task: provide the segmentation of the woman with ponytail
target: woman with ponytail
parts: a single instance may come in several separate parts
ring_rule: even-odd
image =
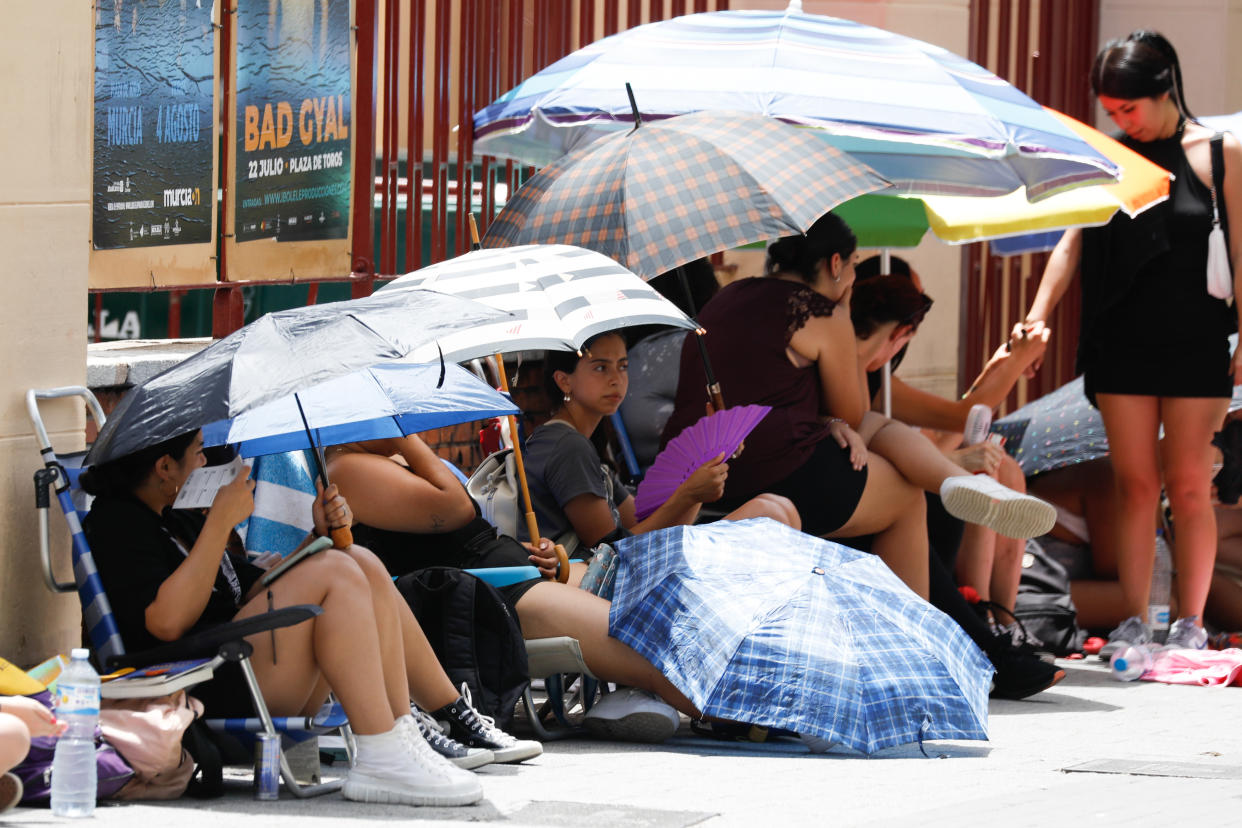
[[[1208,238],[1213,222],[1213,200],[1222,214],[1242,209],[1242,146],[1229,134],[1223,140],[1223,188],[1213,193],[1212,131],[1196,122],[1187,107],[1179,62],[1173,46],[1159,33],[1138,30],[1122,40],[1112,41],[1098,54],[1089,76],[1092,90],[1106,113],[1122,131],[1121,142],[1174,174],[1169,200],[1131,219],[1119,213],[1106,227],[1068,231],[1051,255],[1032,305],[1021,327],[1026,335],[1040,332],[1077,271],[1081,268],[1082,314],[1077,358],[1088,396],[1100,411],[1108,435],[1118,492],[1119,575],[1130,616],[1110,636],[1109,653],[1123,640],[1138,644],[1151,639],[1147,615],[1162,472],[1176,527],[1174,563],[1178,574],[1176,604],[1181,616],[1170,630],[1169,644],[1202,649],[1206,638],[1200,622],[1213,567],[1217,531],[1210,498],[1211,437],[1224,416],[1233,383],[1242,381],[1241,356],[1230,356],[1227,336],[1237,325],[1237,309],[1206,292]],[[1242,232],[1236,219],[1227,229],[1234,282],[1242,269]],[[1157,445],[1161,423],[1166,437]]]

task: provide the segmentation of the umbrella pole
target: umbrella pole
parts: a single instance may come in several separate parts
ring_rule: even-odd
[[[474,216],[471,211],[468,215],[468,224],[471,241],[471,250],[474,251],[481,249],[481,243],[479,234]]]
[[[308,438],[319,476],[323,484],[325,491],[330,484],[326,472],[326,466],[322,448],[314,436],[309,426],[299,395],[295,393],[294,398]],[[334,548],[345,549],[352,545],[353,541],[351,527],[332,528],[330,533]]]
[[[509,427],[516,470],[525,510],[524,516],[529,536],[532,544],[538,543],[540,536],[529,490],[518,432],[518,425],[514,415],[508,414],[507,419]],[[554,548],[558,561],[557,580],[563,583],[568,582],[569,570],[567,553],[562,545],[556,544]],[[496,353],[494,357],[500,382],[501,393],[508,393],[509,389],[502,354]]]
[[[705,330],[700,327],[696,327],[696,339],[704,368],[706,380],[706,390],[710,401],[715,411],[722,411],[725,407],[720,386],[715,377],[704,341]],[[691,317],[695,317],[697,313],[692,296],[690,286],[683,267],[678,266],[676,270]]]
[[[891,417],[892,413],[891,360],[882,367],[882,401],[883,413],[885,417]],[[880,275],[889,275],[891,271],[891,251],[888,247],[880,250]]]

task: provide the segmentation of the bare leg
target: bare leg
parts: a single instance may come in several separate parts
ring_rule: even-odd
[[[1149,600],[1151,575],[1154,558],[1155,521],[1160,495],[1160,477],[1157,459],[1157,439],[1159,420],[1159,399],[1154,397],[1130,395],[1098,394],[1097,400],[1110,444],[1110,457],[1115,474],[1117,498],[1115,513],[1116,541],[1119,552],[1118,569],[1127,615],[1145,619]]]
[[[1113,629],[1131,614],[1127,609],[1127,604],[1119,582],[1115,580],[1075,580],[1070,583],[1070,592],[1077,611],[1077,623],[1085,629],[1107,631]]]
[[[374,554],[361,546],[351,546],[348,552],[367,577],[378,622],[382,659],[401,665],[404,681],[388,689],[394,716],[407,715],[411,698],[425,709],[434,710],[455,700],[458,695],[444,671],[407,603],[396,589],[389,572]]]
[[[16,716],[6,713],[0,713],[0,774],[5,773],[18,764],[25,758],[29,750],[31,737],[27,725]]]
[[[983,601],[992,601],[991,586],[996,543],[998,538],[995,532],[981,525],[966,523],[963,530],[963,534],[956,561],[954,574],[959,585],[972,587]]]
[[[675,708],[693,718],[700,718],[701,714],[692,703],[645,659],[634,650],[608,634],[609,603],[603,599],[574,587],[552,582],[543,582],[528,590],[518,602],[516,607],[525,639],[571,636],[579,641],[586,664],[597,677],[620,684],[642,688],[658,695]]]
[[[1160,405],[1166,433],[1160,448],[1166,487],[1174,519],[1174,563],[1177,573],[1176,585],[1180,616],[1187,617],[1197,614],[1200,626],[1214,567],[1217,539],[1215,514],[1211,502],[1212,435],[1218,429],[1227,409],[1228,400],[1209,398],[1163,398]]]
[[[871,452],[881,455],[896,467],[906,479],[924,491],[939,494],[941,484],[947,477],[969,475],[967,471],[949,460],[921,432],[897,421],[887,419],[874,412],[867,412],[859,431]]]
[[[1025,541],[999,535],[993,532],[994,541],[990,588],[990,599],[1011,610],[1014,608],[1022,571],[1022,561],[1026,546]],[[1026,492],[1025,479],[1020,467],[1012,458],[1007,455],[1003,459],[998,472],[999,481],[1014,491]]]
[[[928,556],[929,550],[926,519],[926,503],[922,492],[910,483],[884,457],[873,455],[868,458],[868,478],[860,501],[848,522],[829,536],[844,538],[870,534],[876,535],[872,550],[912,590],[925,599],[929,596]]]
[[[393,687],[405,687],[404,667],[398,671],[382,661],[378,624],[366,575],[348,554],[331,549],[306,559],[271,586],[274,607],[308,603],[319,604],[323,613],[313,620],[274,631],[275,649],[272,634],[262,632],[248,638],[255,650],[251,661],[268,706],[275,715],[303,715],[315,712],[324,700],[323,688],[330,686],[340,700],[355,731],[364,735],[384,733],[393,728],[394,718],[390,701]],[[245,604],[236,617],[242,618],[260,614],[268,609],[266,590]]]
[[[794,504],[787,497],[768,493],[764,493],[752,498],[737,509],[725,516],[725,520],[740,520],[757,517],[767,517],[785,524],[797,530],[801,530],[801,519]]]

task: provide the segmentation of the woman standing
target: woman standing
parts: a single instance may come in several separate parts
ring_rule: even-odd
[[[1041,331],[1081,263],[1083,310],[1077,358],[1087,393],[1101,412],[1110,444],[1119,497],[1118,522],[1119,574],[1130,617],[1112,632],[1106,654],[1118,641],[1150,641],[1150,630],[1143,620],[1148,604],[1162,471],[1177,530],[1174,556],[1180,617],[1170,630],[1169,644],[1200,649],[1206,640],[1200,621],[1212,572],[1216,540],[1215,521],[1210,500],[1210,440],[1225,413],[1233,382],[1241,377],[1236,356],[1231,360],[1226,336],[1236,325],[1236,310],[1207,293],[1205,273],[1213,211],[1211,131],[1195,122],[1186,107],[1178,58],[1171,44],[1156,32],[1140,31],[1104,47],[1091,70],[1091,89],[1110,118],[1125,133],[1122,142],[1174,174],[1169,200],[1132,219],[1118,215],[1106,227],[1067,232],[1052,254],[1023,327],[1029,332]],[[1242,208],[1242,147],[1231,135],[1224,136],[1224,191],[1214,194],[1221,210]],[[1242,242],[1236,219],[1229,237],[1236,292]],[[1165,441],[1157,446],[1160,423],[1164,423]]]

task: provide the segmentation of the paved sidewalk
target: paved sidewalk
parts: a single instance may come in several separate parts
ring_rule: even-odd
[[[715,742],[695,737],[686,726],[676,738],[656,747],[574,740],[550,743],[543,757],[521,766],[493,766],[480,770],[488,798],[472,808],[444,809],[357,805],[333,795],[312,801],[256,802],[241,781],[221,800],[100,807],[92,824],[103,826],[175,825],[193,828],[409,820],[432,825],[483,822],[551,826],[845,826],[1040,826],[1073,824],[1143,826],[1237,822],[1242,811],[1242,688],[1201,688],[1112,681],[1100,661],[1061,661],[1069,675],[1060,685],[1025,702],[994,701],[990,708],[991,742],[928,742],[926,758],[915,745],[888,750],[869,758],[841,749],[813,757],[798,743],[759,745]],[[47,810],[20,809],[0,817],[2,826],[38,826],[59,822]],[[1175,776],[1065,772],[1086,763]]]

